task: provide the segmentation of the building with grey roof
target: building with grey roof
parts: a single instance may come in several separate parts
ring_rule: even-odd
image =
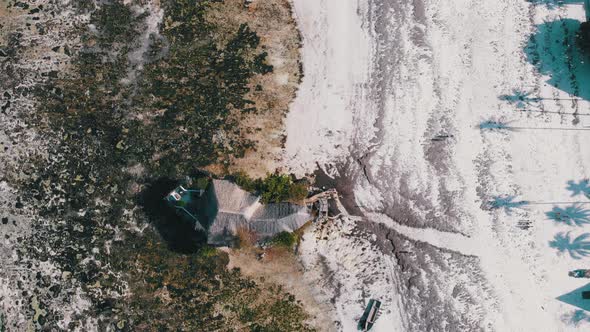
[[[268,238],[283,231],[291,232],[298,229],[313,218],[308,211],[307,207],[287,202],[264,204],[260,203],[260,198],[242,189],[238,185],[226,180],[219,180],[213,179],[201,197],[184,199],[191,202],[186,204],[186,209],[194,220],[196,229],[204,229],[208,234],[208,243],[215,245],[226,245],[232,242],[239,229],[244,229],[256,233],[259,239]]]

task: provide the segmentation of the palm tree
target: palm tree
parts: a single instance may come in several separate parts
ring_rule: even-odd
[[[568,186],[567,185],[567,190],[571,191],[572,195],[570,196],[575,196],[579,194],[584,194],[585,196],[590,198],[590,180],[588,179],[583,179],[585,180],[581,180],[577,183],[571,180],[567,182]]]
[[[560,222],[570,226],[574,225],[579,226],[590,223],[590,210],[587,209],[583,209],[581,205],[573,205],[565,208],[555,207],[550,211],[546,213],[547,217],[557,222]]]
[[[586,240],[590,237],[590,233],[585,233],[579,236],[574,239],[571,239],[569,231],[566,235],[562,232],[555,235],[554,240],[549,242],[549,246],[558,250],[559,253],[568,252],[570,256],[574,259],[580,259],[584,257],[590,256],[590,241]]]

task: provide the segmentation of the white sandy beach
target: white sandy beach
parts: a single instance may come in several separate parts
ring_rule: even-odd
[[[337,1],[293,1],[295,17],[300,27],[304,44],[301,52],[305,76],[300,86],[298,95],[290,107],[286,122],[288,139],[285,158],[290,169],[300,175],[313,170],[318,162],[323,167],[343,160],[352,142],[354,122],[357,111],[364,107],[364,86],[369,79],[370,61],[372,49],[367,29],[361,26],[367,23],[357,14],[356,7],[361,11],[367,9],[366,1],[354,1],[345,5]]]
[[[354,184],[355,200],[369,223],[381,224],[380,228],[354,227],[354,219],[337,222],[326,240],[310,232],[304,240],[303,259],[311,277],[321,279],[329,274],[330,282],[322,283],[318,294],[334,301],[341,331],[354,331],[368,297],[381,298],[384,307],[374,331],[578,331],[590,328],[590,312],[555,299],[587,284],[589,280],[569,278],[566,272],[578,268],[590,268],[590,259],[582,254],[587,245],[571,243],[573,239],[590,231],[585,213],[589,199],[568,189],[568,180],[576,184],[590,177],[590,152],[583,144],[590,139],[590,106],[587,100],[590,78],[589,61],[584,61],[574,43],[575,28],[585,19],[581,1],[568,1],[559,7],[545,1],[505,0],[492,1],[458,0],[417,1],[385,0],[362,0],[345,2],[333,0],[294,0],[294,10],[304,38],[303,55],[305,77],[287,119],[288,138],[285,159],[290,169],[299,174],[313,171],[316,163],[331,172],[334,165],[349,165],[339,171]],[[549,211],[575,206],[582,210],[579,225],[550,219]],[[384,240],[392,241],[394,247],[412,247],[411,267],[404,266],[398,256],[384,250]],[[511,197],[526,204],[490,209],[490,201]],[[481,130],[480,124],[490,120],[503,122],[513,130]]]

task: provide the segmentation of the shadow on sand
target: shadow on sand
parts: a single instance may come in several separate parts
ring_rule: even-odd
[[[590,210],[584,208],[579,204],[576,204],[563,208],[555,206],[550,212],[546,212],[546,216],[554,221],[558,223],[562,223],[569,226],[582,226],[586,224],[590,224]]]
[[[571,257],[578,260],[586,257],[590,256],[590,233],[584,233],[573,239],[571,237],[569,232],[565,233],[562,232],[555,235],[553,240],[549,242],[549,246],[558,250],[559,253],[568,252]]]
[[[558,300],[563,302],[574,306],[586,311],[590,311],[590,299],[584,299],[581,294],[584,292],[590,291],[590,283],[567,293],[556,298]],[[578,313],[576,318],[577,322],[579,322],[584,319],[587,319],[588,315],[583,315],[580,313]]]
[[[170,250],[177,252],[186,254],[195,253],[207,243],[207,236],[204,232],[196,231],[194,227],[194,223],[176,213],[174,209],[169,207],[163,198],[171,191],[178,186],[179,181],[167,178],[161,178],[149,182],[139,196],[139,205],[142,206],[150,221],[155,227],[161,236],[167,243]]]
[[[562,321],[568,324],[572,325],[577,326],[582,322],[590,322],[590,316],[586,311],[582,310],[573,310],[573,311],[562,316]]]
[[[490,209],[503,209],[507,215],[511,215],[515,209],[523,208],[530,203],[527,201],[521,200],[517,201],[515,196],[495,196],[492,201],[488,202]]]
[[[584,180],[580,180],[577,182],[571,180],[567,182],[567,190],[572,192],[571,196],[583,195],[589,198],[590,198],[590,180],[586,179],[582,179]]]
[[[576,35],[580,27],[581,22],[573,19],[563,19],[556,21],[548,22],[538,25],[535,33],[530,37],[526,46],[525,51],[527,61],[534,65],[541,74],[549,77],[547,83],[573,96],[581,98],[586,100],[590,100],[590,57],[584,54],[577,44],[576,39]]]
[[[479,129],[482,130],[500,131],[507,130],[511,130],[511,128],[506,124],[501,121],[491,120],[487,120],[489,121],[484,121],[479,124]]]

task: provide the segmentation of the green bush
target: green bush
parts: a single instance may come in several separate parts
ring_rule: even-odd
[[[262,182],[259,178],[255,180],[251,178],[245,173],[243,172],[239,172],[232,175],[236,184],[245,190],[251,192],[258,192],[261,187]]]
[[[292,183],[289,189],[289,194],[290,200],[295,201],[301,201],[307,197],[308,193],[308,188],[306,183]]]
[[[132,38],[136,33],[134,30],[139,22],[138,18],[135,18],[130,7],[121,2],[115,1],[115,2],[102,4],[99,9],[92,14],[91,19],[91,23],[95,25],[100,33],[99,40],[102,46],[110,44],[114,42],[124,42]]]
[[[274,174],[272,175],[268,175],[262,182],[261,195],[263,203],[291,201],[301,201],[306,197],[308,193],[306,184],[300,182],[294,183],[289,175],[278,175]]]
[[[215,256],[217,253],[217,249],[213,247],[207,245],[200,249],[198,253],[199,257],[204,258],[209,258]]]
[[[287,175],[272,174],[268,174],[266,178],[262,179],[253,179],[243,172],[238,172],[231,176],[237,185],[243,189],[260,195],[262,203],[275,203],[289,201],[300,201],[304,199],[308,193],[306,184],[300,182],[296,183],[292,181],[291,177]]]
[[[277,234],[272,238],[271,242],[273,245],[286,247],[289,248],[293,247],[297,242],[297,236],[293,233],[292,233],[284,231]]]
[[[260,195],[262,203],[281,202],[289,200],[292,182],[289,176],[283,175],[269,175],[263,181]]]
[[[199,178],[195,181],[194,186],[195,189],[199,189],[206,190],[208,186],[209,182],[209,178],[205,177],[200,177],[202,178]]]

